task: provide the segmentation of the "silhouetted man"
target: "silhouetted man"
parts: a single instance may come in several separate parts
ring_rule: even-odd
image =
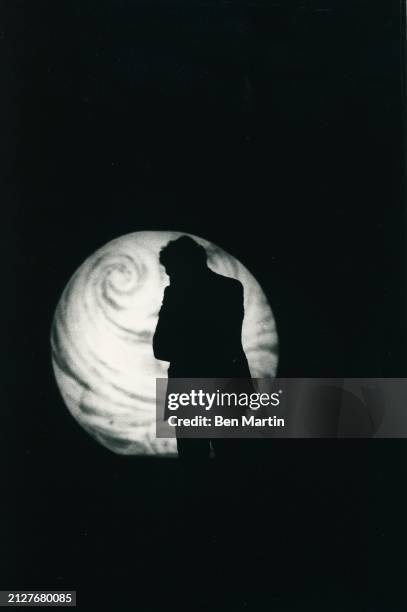
[[[166,288],[153,341],[154,356],[158,359],[170,362],[168,373],[168,388],[171,389],[171,378],[234,379],[233,386],[239,378],[248,391],[246,381],[251,386],[250,372],[241,341],[242,326],[244,314],[243,287],[239,281],[215,273],[208,268],[206,250],[189,237],[184,236],[167,244],[160,253],[160,260],[171,281]],[[236,438],[184,438],[177,427],[177,446],[184,477],[180,498],[181,508],[177,516],[180,523],[180,532],[186,534],[181,550],[185,557],[184,572],[190,568],[192,581],[216,559],[224,575],[226,567],[235,581],[239,571],[247,566],[238,548],[230,559],[230,552],[237,541],[241,544],[244,537],[241,526],[248,514],[248,501],[253,499],[253,495],[247,493],[248,473],[245,459],[252,453],[243,452],[247,441]],[[211,444],[214,450],[216,462],[208,462]],[[167,406],[165,418],[169,416]]]
[[[242,344],[241,337],[244,312],[243,285],[237,280],[217,274],[208,268],[206,250],[188,236],[182,236],[166,245],[160,252],[160,262],[164,267],[170,279],[170,284],[166,287],[153,342],[154,355],[157,359],[170,362],[168,373],[168,378],[226,378],[250,380],[250,372]],[[210,439],[177,437],[178,452],[181,459],[206,459],[210,454]],[[212,439],[212,444],[216,456],[222,458],[233,452],[239,446],[237,439]]]

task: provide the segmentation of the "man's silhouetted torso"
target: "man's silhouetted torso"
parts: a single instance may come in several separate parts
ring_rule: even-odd
[[[172,282],[166,288],[153,343],[154,353],[157,358],[170,362],[168,376],[175,378],[250,378],[250,373],[246,357],[243,350],[241,336],[244,313],[243,286],[239,281],[216,274],[207,267],[192,277]]]

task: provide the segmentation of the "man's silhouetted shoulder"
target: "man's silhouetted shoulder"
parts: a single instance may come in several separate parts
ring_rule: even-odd
[[[226,305],[234,311],[242,312],[244,299],[244,291],[242,283],[239,280],[213,273],[214,279],[214,289],[219,300],[226,300],[225,307]]]
[[[211,272],[212,277],[216,278],[216,281],[231,291],[235,291],[235,295],[240,292],[243,296],[243,287],[242,283],[238,280],[227,276],[221,275],[212,271]]]

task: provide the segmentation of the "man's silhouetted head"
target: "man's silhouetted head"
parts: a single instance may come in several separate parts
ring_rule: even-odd
[[[168,276],[173,277],[190,275],[200,271],[206,268],[207,260],[207,256],[205,248],[188,236],[183,236],[173,241],[169,242],[166,246],[161,249],[159,257],[160,262],[164,267]]]

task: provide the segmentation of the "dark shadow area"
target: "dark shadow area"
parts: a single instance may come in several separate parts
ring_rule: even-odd
[[[69,278],[86,257],[113,237],[144,229],[171,229],[203,236],[241,260],[259,281],[274,311],[280,342],[279,376],[350,377],[405,376],[406,302],[404,144],[404,18],[396,1],[262,2],[131,2],[127,0],[36,2],[2,2],[0,32],[2,93],[2,212],[4,223],[3,305],[7,339],[3,348],[5,391],[2,431],[7,495],[2,495],[1,589],[76,589],[81,610],[234,610],[398,612],[405,606],[405,440],[291,440],[256,444],[247,465],[244,520],[228,541],[226,535],[236,513],[222,490],[184,487],[179,461],[116,456],[99,446],[72,419],[61,399],[51,369],[49,336],[54,309]],[[185,507],[195,506],[208,521],[185,530],[183,520]],[[193,578],[179,584],[185,570]]]

